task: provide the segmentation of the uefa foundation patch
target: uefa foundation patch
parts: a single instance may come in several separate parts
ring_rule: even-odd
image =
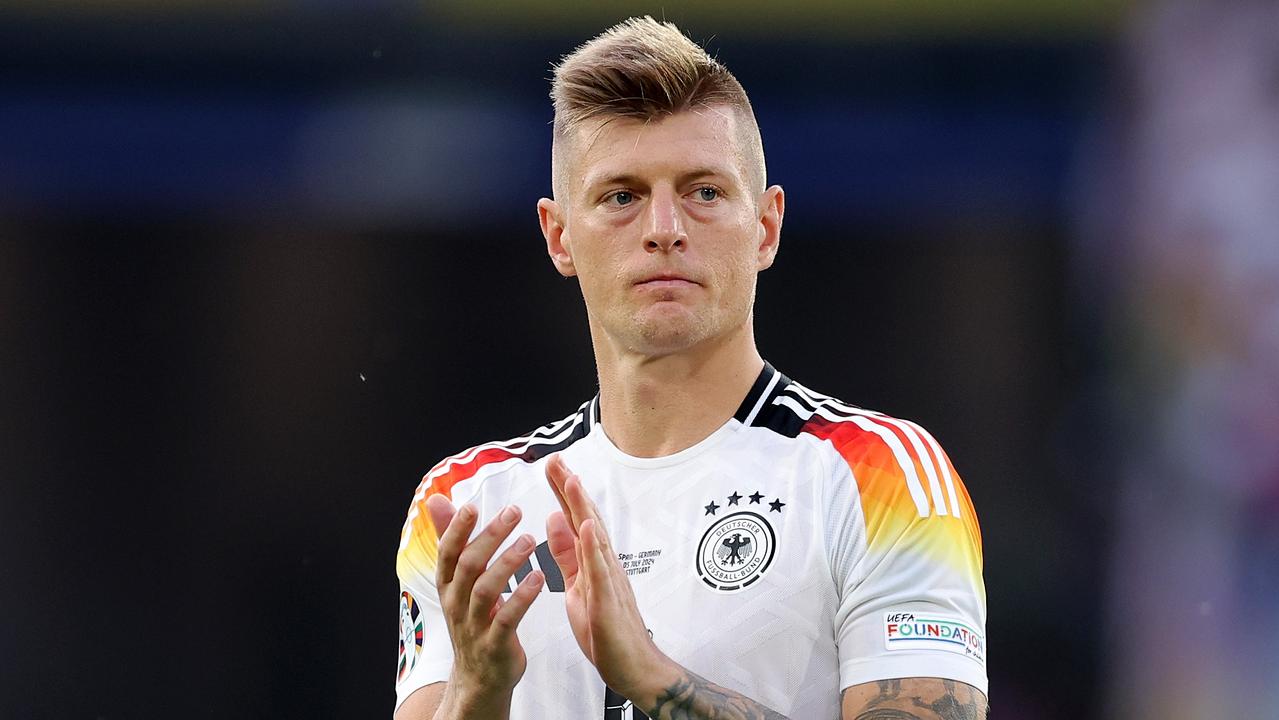
[[[420,654],[423,643],[423,619],[419,605],[410,593],[406,591],[401,593],[399,613],[399,651],[397,667],[397,684],[402,681],[410,674],[416,663]]]
[[[887,650],[922,650],[945,651],[963,655],[976,661],[985,667],[986,657],[986,642],[983,635],[961,619],[929,613],[889,612],[884,617],[885,646]]]

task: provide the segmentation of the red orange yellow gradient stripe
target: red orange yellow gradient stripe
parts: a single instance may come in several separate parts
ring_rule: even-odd
[[[945,452],[929,437],[917,443],[924,430],[915,425],[868,413],[860,421],[862,426],[874,422],[876,431],[870,431],[851,420],[834,420],[814,414],[805,425],[802,431],[831,443],[847,463],[857,484],[866,525],[868,553],[881,554],[905,541],[913,552],[924,553],[931,561],[943,563],[980,585],[983,561],[980,528],[970,496]],[[921,516],[919,505],[910,490],[907,471],[900,462],[903,458],[912,465],[916,481],[923,485],[931,469],[935,477],[943,478],[949,473],[958,507],[951,509],[949,492],[933,493],[923,488],[928,512]],[[884,431],[896,437],[899,442],[891,445]],[[922,455],[916,450],[920,445],[926,450]],[[918,433],[913,442],[910,433]],[[935,463],[930,469],[925,463]]]

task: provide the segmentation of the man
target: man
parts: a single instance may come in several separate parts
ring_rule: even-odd
[[[985,718],[984,596],[979,528],[965,488],[936,441],[919,426],[843,404],[793,382],[765,363],[755,348],[751,316],[757,273],[773,264],[784,212],[784,191],[766,185],[761,139],[746,95],[732,75],[674,27],[645,18],[623,22],[575,51],[556,69],[552,199],[541,199],[538,210],[550,260],[561,275],[578,278],[586,305],[601,391],[575,413],[521,438],[478,446],[441,462],[421,481],[405,523],[397,563],[402,592],[396,718],[603,718],[943,718]]]

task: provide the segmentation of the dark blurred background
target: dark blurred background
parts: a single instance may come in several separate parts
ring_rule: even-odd
[[[1279,235],[1276,3],[971,2],[714,2],[697,6],[495,2],[135,3],[10,3],[0,7],[0,661],[0,718],[390,717],[398,603],[393,559],[406,506],[421,475],[442,456],[564,416],[595,391],[593,363],[579,295],[546,261],[533,203],[549,191],[549,64],[603,28],[631,14],[664,15],[724,60],[750,92],[764,136],[770,179],[787,188],[788,211],[779,263],[762,276],[756,330],[765,358],[807,386],[929,426],[963,473],[983,524],[994,718],[1279,718],[1279,560]]]

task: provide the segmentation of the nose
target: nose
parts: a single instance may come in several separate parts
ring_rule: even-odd
[[[676,194],[672,191],[657,190],[653,192],[649,206],[646,210],[644,219],[645,225],[642,237],[645,250],[651,253],[668,253],[674,250],[683,251],[687,246],[688,239]]]

